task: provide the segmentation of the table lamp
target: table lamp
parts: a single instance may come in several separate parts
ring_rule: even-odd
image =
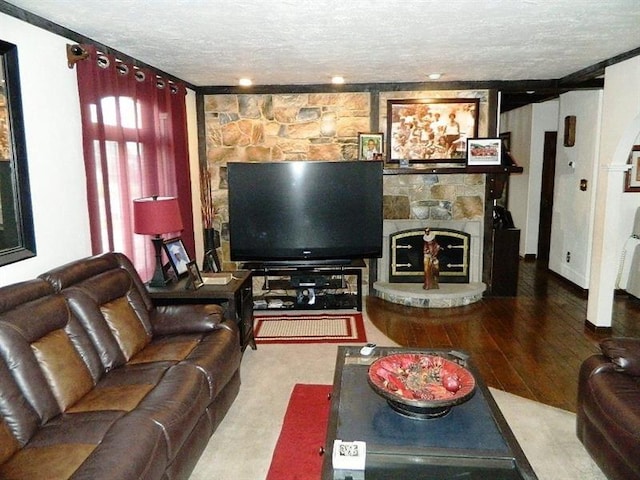
[[[178,201],[176,197],[168,197],[152,196],[133,200],[134,228],[134,232],[138,234],[153,235],[152,242],[155,248],[156,262],[155,270],[152,278],[148,284],[151,287],[163,287],[167,284],[168,280],[163,269],[161,256],[162,250],[163,240],[160,235],[166,233],[181,231],[183,228]]]

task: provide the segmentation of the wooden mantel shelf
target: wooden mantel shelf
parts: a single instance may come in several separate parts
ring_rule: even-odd
[[[440,166],[431,166],[427,164],[406,167],[386,166],[383,170],[383,175],[397,175],[420,174],[473,174],[480,173],[482,174],[523,173],[523,167],[515,165],[505,166],[506,165],[494,166],[472,166],[470,167],[465,165],[444,167]]]
[[[406,167],[400,167],[399,164],[386,164],[383,170],[384,175],[428,174],[500,174],[523,173],[523,167],[519,166],[509,151],[502,149],[501,165],[475,166],[468,166],[463,162],[456,164],[424,164],[416,163]]]

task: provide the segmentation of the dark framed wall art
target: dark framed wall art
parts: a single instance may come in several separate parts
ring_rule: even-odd
[[[630,154],[628,163],[632,166],[626,171],[625,178],[624,192],[640,192],[640,145],[634,145]]]

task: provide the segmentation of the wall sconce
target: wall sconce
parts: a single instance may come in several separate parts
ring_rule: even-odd
[[[565,147],[571,147],[575,145],[576,116],[565,116],[564,127],[564,143],[563,143]]]
[[[162,261],[161,257],[163,241],[160,235],[166,233],[181,231],[183,227],[178,201],[176,197],[165,197],[153,196],[133,200],[134,232],[138,234],[153,235],[152,242],[155,250],[156,262],[154,274],[148,285],[151,287],[163,287],[169,282],[162,267]]]
[[[77,44],[71,45],[73,44],[66,44],[66,51],[68,63],[68,66],[71,70],[77,62],[85,59],[89,56],[89,52],[88,52],[79,45]]]

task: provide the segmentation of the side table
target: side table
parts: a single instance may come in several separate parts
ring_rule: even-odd
[[[176,282],[170,283],[164,287],[146,287],[155,305],[180,304],[198,304],[207,303],[224,304],[225,310],[224,315],[225,319],[233,320],[238,324],[240,331],[240,344],[243,352],[249,344],[255,351],[256,347],[253,331],[253,305],[252,282],[252,272],[247,270],[232,271],[233,279],[225,285],[210,285],[206,284],[196,290],[186,288],[189,279],[184,278]]]

